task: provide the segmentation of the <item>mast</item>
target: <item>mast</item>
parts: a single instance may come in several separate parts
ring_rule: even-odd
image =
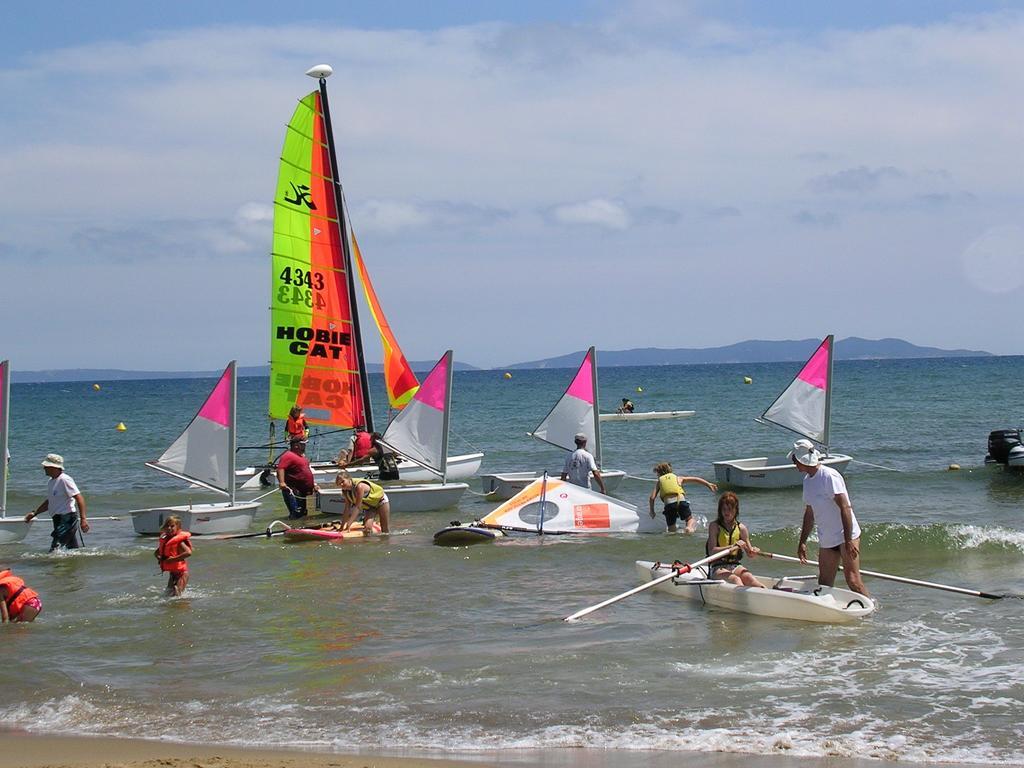
[[[9,360],[0,361],[0,517],[6,518],[7,479],[8,465],[8,458],[7,454],[8,442],[10,391],[9,366]]]
[[[453,350],[448,350],[445,355],[447,370],[446,393],[443,417],[442,442],[440,458],[440,464],[442,483],[447,483],[447,458],[452,391],[453,371],[452,360],[453,354]]]
[[[351,309],[353,338],[355,343],[363,408],[363,425],[367,432],[374,432],[368,376],[363,355],[363,348],[353,274],[353,263],[348,235],[343,191],[341,183],[330,113],[325,79],[334,71],[327,65],[316,65],[305,73],[318,80],[330,161],[338,223],[343,254],[347,290]]]
[[[232,360],[228,366],[230,373],[230,387],[229,422],[228,427],[229,439],[227,483],[229,488],[230,500],[229,506],[234,507],[236,490],[235,474],[236,458],[236,408],[237,394],[236,361]]]
[[[600,425],[599,400],[598,382],[596,358],[596,351],[594,346],[591,346],[588,351],[591,362],[592,388],[594,401],[593,408],[595,443],[595,455],[598,468],[602,466],[601,432]]]
[[[824,430],[823,439],[825,451],[825,456],[829,455],[830,438],[831,402],[833,374],[833,357],[834,335],[830,333],[827,338],[828,344],[827,379],[825,390],[825,409]]]

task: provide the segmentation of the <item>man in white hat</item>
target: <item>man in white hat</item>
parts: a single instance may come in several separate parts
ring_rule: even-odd
[[[802,439],[795,442],[789,458],[803,475],[803,497],[805,508],[797,553],[802,563],[807,561],[806,541],[817,522],[819,543],[819,584],[833,587],[839,564],[843,566],[846,583],[852,591],[868,595],[859,571],[859,540],[861,532],[852,508],[844,479],[839,472],[820,463],[820,457],[811,440]]]
[[[587,436],[583,433],[577,433],[574,437],[574,441],[577,447],[566,459],[560,478],[582,487],[591,488],[590,479],[592,474],[602,494],[606,494],[605,486],[600,472],[597,466],[594,456],[586,450]]]
[[[47,455],[41,463],[45,473],[49,477],[47,497],[34,511],[27,514],[25,519],[29,521],[41,513],[49,511],[53,520],[53,527],[51,551],[59,547],[72,549],[81,547],[79,531],[88,532],[90,527],[86,517],[86,504],[83,496],[73,479],[64,472],[64,458],[60,455],[52,453]]]

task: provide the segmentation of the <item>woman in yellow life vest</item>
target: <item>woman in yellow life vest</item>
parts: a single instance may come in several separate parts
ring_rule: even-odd
[[[668,532],[677,532],[676,521],[680,520],[685,524],[685,533],[693,533],[697,524],[685,496],[683,485],[687,483],[700,483],[713,492],[717,492],[717,485],[698,477],[675,475],[670,463],[664,462],[656,465],[653,470],[658,479],[649,497],[650,517],[655,518],[655,500],[660,497],[664,505],[663,513],[666,519]]]
[[[382,486],[365,479],[354,481],[347,472],[341,471],[336,478],[336,485],[342,489],[345,505],[342,517],[342,529],[348,530],[359,513],[363,512],[364,532],[370,532],[374,516],[379,516],[381,533],[388,534],[390,529],[390,509],[389,500]]]
[[[712,564],[712,578],[724,580],[740,586],[757,587],[766,587],[746,568],[740,564],[743,554],[754,557],[761,551],[749,543],[749,533],[747,527],[738,521],[739,509],[739,498],[733,492],[724,492],[718,500],[717,519],[708,525],[708,536],[706,551],[709,556],[728,549],[733,553]]]

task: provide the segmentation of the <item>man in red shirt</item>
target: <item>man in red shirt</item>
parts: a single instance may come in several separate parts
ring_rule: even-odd
[[[277,471],[278,484],[291,519],[301,518],[307,515],[307,499],[319,490],[310,467],[309,461],[305,456],[305,442],[300,439],[291,439],[289,450],[278,458]]]

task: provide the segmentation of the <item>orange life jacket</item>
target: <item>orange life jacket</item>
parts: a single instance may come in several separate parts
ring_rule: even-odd
[[[7,606],[8,616],[13,619],[19,616],[25,604],[33,598],[38,597],[38,593],[26,586],[24,580],[16,576],[9,570],[0,570],[0,587],[3,591],[3,598]]]
[[[160,556],[160,567],[163,572],[180,573],[188,570],[187,562],[183,560],[168,562],[165,558],[176,557],[181,554],[181,542],[188,540],[191,536],[190,532],[182,530],[170,537],[166,533],[160,534],[157,551]]]

